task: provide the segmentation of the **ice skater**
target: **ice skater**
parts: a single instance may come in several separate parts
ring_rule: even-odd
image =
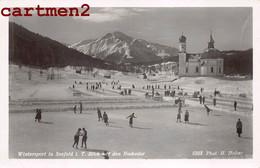
[[[188,110],[186,110],[184,118],[185,123],[187,123],[188,122],[189,124],[189,114]]]
[[[203,104],[205,104],[205,96],[203,96],[202,99]]]
[[[234,104],[234,109],[236,112],[237,107],[237,103],[235,99]]]
[[[75,144],[77,149],[78,148],[79,136],[82,136],[81,129],[80,127],[74,136],[74,144],[72,145],[74,149]]]
[[[240,120],[239,118],[236,124],[236,126],[238,137],[242,137],[239,135],[242,134],[242,122]]]
[[[213,105],[216,106],[216,98],[214,96],[213,101]]]
[[[73,109],[75,114],[76,114],[76,110],[77,106],[75,105]]]
[[[36,110],[35,123],[38,119],[38,122],[41,122],[41,117],[42,119],[41,113],[41,109],[36,109]]]
[[[208,106],[204,105],[206,109],[207,115],[209,115],[209,112],[212,111]]]
[[[80,112],[82,115],[82,104],[83,103],[79,102],[80,106]]]
[[[103,121],[102,114],[100,108],[97,108],[98,120],[99,122],[100,120],[101,118]]]
[[[137,118],[136,115],[135,117],[133,112],[132,114],[125,118],[129,118],[129,127],[133,128],[133,118]]]
[[[180,107],[179,106],[177,117],[177,121],[176,122],[180,121],[181,123],[181,114],[182,112]]]
[[[83,148],[84,144],[86,149],[87,147],[87,143],[86,145],[87,137],[87,130],[86,132],[85,128],[83,128],[83,132],[82,137],[83,135],[82,139],[82,143],[81,148]]]
[[[103,114],[103,120],[107,127],[109,125],[108,120],[108,116],[105,111]]]
[[[201,95],[199,96],[200,104],[202,104],[202,96]]]

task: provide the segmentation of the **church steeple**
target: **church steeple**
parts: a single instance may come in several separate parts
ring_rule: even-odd
[[[212,30],[210,33],[210,39],[208,43],[208,48],[214,48],[214,44],[215,40],[214,42],[212,35]]]

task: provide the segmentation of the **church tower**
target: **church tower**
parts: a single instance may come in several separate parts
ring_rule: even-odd
[[[215,41],[213,39],[212,34],[212,30],[210,34],[210,39],[208,43],[208,49],[213,48],[214,48],[214,45]]]
[[[186,76],[186,37],[182,35],[181,37],[180,35],[179,42],[179,74],[180,78],[182,76]]]

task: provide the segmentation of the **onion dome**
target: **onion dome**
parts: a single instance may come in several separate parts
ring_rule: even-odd
[[[179,39],[179,42],[182,43],[186,43],[186,37],[182,34]]]

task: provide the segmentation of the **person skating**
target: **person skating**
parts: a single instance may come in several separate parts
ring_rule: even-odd
[[[201,95],[199,96],[200,104],[202,104],[202,96]]]
[[[236,124],[236,126],[238,137],[242,137],[239,135],[242,134],[242,122],[240,120],[239,118]]]
[[[184,118],[185,123],[187,123],[188,122],[189,124],[189,114],[188,110],[186,110]]]
[[[37,115],[39,111],[39,109],[36,109],[36,110],[35,123],[38,119],[37,120]]]
[[[236,99],[234,102],[234,109],[236,112],[237,104]]]
[[[98,119],[99,122],[100,120],[101,118],[103,120],[101,111],[98,107],[97,109]]]
[[[82,143],[81,148],[83,148],[84,144],[86,149],[87,147],[87,143],[86,145],[87,137],[87,130],[86,132],[85,128],[83,128],[83,132],[82,137],[83,135],[82,139]]]
[[[74,136],[74,144],[72,145],[74,149],[75,144],[77,149],[78,148],[79,136],[82,136],[81,129],[80,127]]]
[[[36,110],[35,123],[38,119],[38,122],[40,122],[42,117],[41,114],[41,109],[36,109]]]
[[[76,114],[76,110],[77,106],[75,105],[73,109],[75,114]]]
[[[103,118],[104,122],[106,125],[107,127],[109,125],[108,121],[108,117],[105,111],[103,114]]]
[[[204,105],[206,109],[207,115],[209,115],[209,112],[212,111],[208,106]]]
[[[203,104],[205,104],[205,96],[203,96],[202,99]]]
[[[80,113],[82,113],[82,104],[83,103],[79,102],[80,106]]]
[[[179,106],[177,117],[177,121],[176,122],[180,121],[181,123],[181,114],[182,112],[180,107]]]
[[[125,118],[129,118],[129,126],[132,127],[133,127],[133,118],[137,118],[136,115],[135,117],[133,112],[132,114]]]
[[[182,106],[182,101],[180,97],[179,99],[179,107],[181,110]]]
[[[213,101],[213,105],[216,106],[216,98],[214,96]]]

